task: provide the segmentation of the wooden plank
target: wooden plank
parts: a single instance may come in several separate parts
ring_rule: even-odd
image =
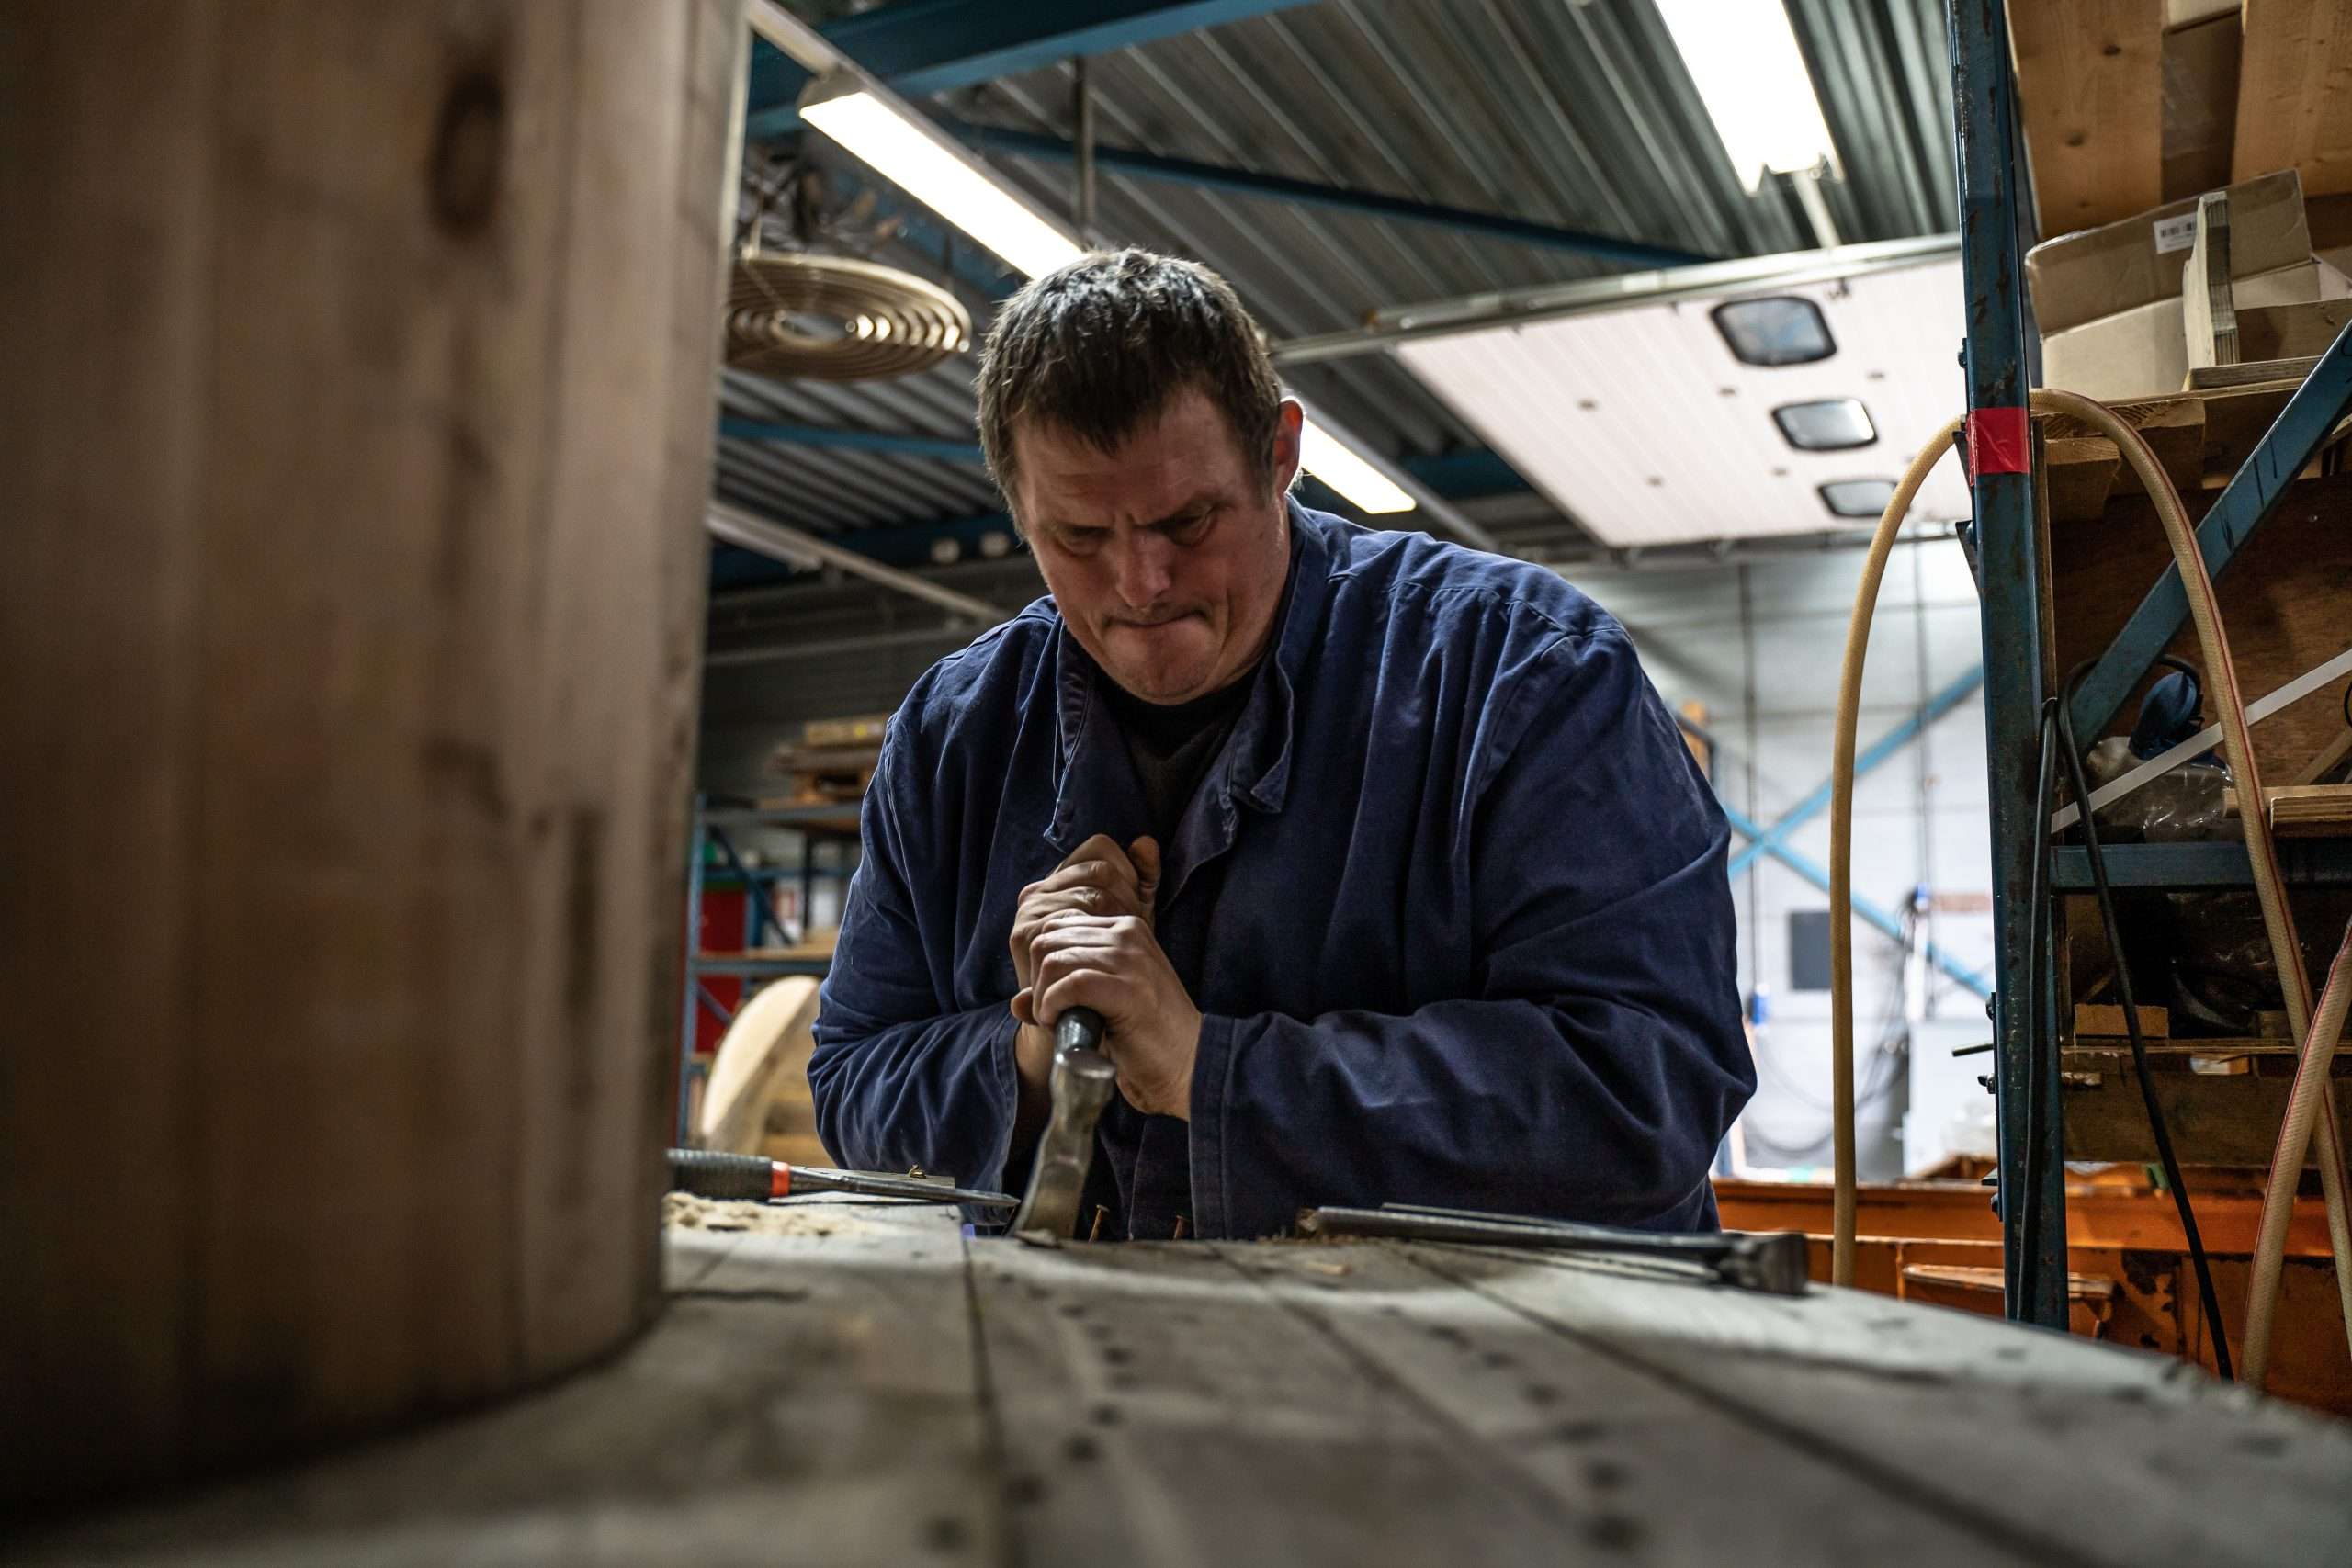
[[[2136,471],[2123,464],[2115,444],[2069,414],[2047,413],[2034,416],[2045,432],[2044,458],[2052,523],[2098,516],[2113,495],[2145,493]],[[2206,468],[2206,400],[2187,394],[2115,405],[2113,411],[2139,434],[2175,488],[2187,491],[2199,487]]]
[[[2126,1036],[2130,1030],[2125,1008],[2116,1004],[2076,1003],[2074,1011],[2074,1032],[2076,1036]],[[2164,1006],[2143,1004],[2136,1010],[2143,1039],[2154,1039],[2168,1036],[2170,1032],[2170,1011]]]
[[[1596,1509],[1557,1497],[1343,1350],[1311,1324],[1241,1281],[1209,1247],[1168,1243],[1038,1249],[1005,1240],[973,1244],[975,1309],[1001,1415],[1015,1558],[1035,1562],[1275,1562],[1345,1566],[1442,1561],[1549,1564],[1592,1529]]]
[[[781,1100],[808,1100],[806,1069],[814,1043],[809,1031],[817,1011],[819,982],[812,977],[790,976],[770,983],[738,1011],[715,1054],[696,1123],[699,1147],[742,1154],[757,1153],[765,1135],[770,1108]]]
[[[1985,1188],[1969,1180],[1863,1184],[1859,1194],[1862,1235],[1998,1242],[2002,1235]],[[2179,1251],[2187,1247],[2169,1197],[2144,1187],[2120,1190],[2077,1179],[2067,1184],[2070,1245]],[[1826,1236],[1831,1229],[1830,1193],[1827,1184],[1765,1182],[1724,1179],[1715,1183],[1724,1225],[1754,1230],[1794,1229]],[[2209,1176],[2192,1184],[2194,1209],[2204,1243],[2216,1252],[2252,1253],[2261,1201],[2258,1168],[2253,1187],[2216,1188]],[[2324,1220],[2312,1205],[2301,1205],[2291,1217],[2286,1249],[2289,1257],[2324,1258],[2332,1256]]]
[[[2310,761],[2292,781],[2296,784],[2308,784],[2322,782],[2352,756],[2352,728],[2346,728],[2312,755]]]
[[[2284,838],[2337,838],[2352,832],[2352,784],[2299,784],[2265,787],[2264,794],[2274,835]],[[2224,814],[2234,816],[2240,807],[2236,790],[2224,790]]]
[[[2352,96],[2343,89],[2352,75],[2352,17],[2337,0],[2246,0],[2242,12],[2243,45],[2233,172],[2235,181],[2290,167],[2300,172],[2306,197],[2352,192]]]
[[[2126,218],[2163,200],[2163,66],[2164,0],[2082,0],[2066,6],[2012,2],[2008,9],[2020,107],[2042,233],[2052,236]]]
[[[2241,30],[2234,0],[2214,0],[2221,13],[2188,25],[2170,16],[2164,39],[2163,199],[2169,204],[2229,184],[2240,73]]]
[[[1485,1293],[1444,1287],[1422,1266],[1385,1245],[1333,1247],[1220,1247],[1230,1264],[1342,1348],[1365,1379],[1386,1380],[1456,1429],[1487,1463],[1512,1471],[1575,1513],[1585,1550],[1611,1549],[1635,1562],[1702,1564],[1719,1560],[1728,1541],[1749,1562],[1980,1563],[2018,1560],[1974,1513],[1939,1511],[1770,1430],[1726,1417],[1718,1404],[1578,1339],[1553,1333]],[[1738,1480],[1729,1484],[1692,1485],[1697,1475]]]
[[[2241,686],[2249,698],[2274,690],[2343,651],[2346,641],[2344,606],[2352,601],[2352,476],[2331,476],[2290,484],[2270,521],[2241,547],[2216,588]],[[2099,518],[2079,520],[2052,534],[2056,665],[2062,671],[2103,652],[2149,585],[2173,559],[2162,530],[2145,497],[2119,497]],[[2252,732],[2257,758],[2267,778],[2290,779],[2343,728],[2342,705],[2348,676],[2262,722]],[[2184,626],[2166,650],[2204,667],[2192,626]],[[2192,518],[2201,516],[2214,494],[2206,491],[2183,497]],[[2120,708],[2115,728],[2127,728],[2136,713],[2140,688]],[[2208,420],[2215,417],[2215,400],[2207,400]]]
[[[2188,1562],[2216,1565],[2341,1561],[2352,1547],[2352,1427],[2280,1404],[2246,1402],[2236,1389],[2182,1371],[2172,1359],[2030,1330],[1962,1313],[1932,1314],[1857,1292],[1825,1290],[1778,1301],[1666,1280],[1630,1262],[1500,1256],[1419,1246],[1407,1250],[1438,1275],[1507,1305],[1533,1321],[1712,1401],[1727,1415],[1813,1448],[1855,1475],[1955,1516],[1981,1512],[1993,1496],[2012,1554],[2038,1561],[2093,1563]]]
[[[2272,1156],[2292,1084],[2290,1076],[2258,1073],[2219,1075],[2170,1071],[2152,1074],[2152,1082],[2178,1157],[2186,1165],[2266,1166]],[[2140,1088],[2126,1055],[2109,1071],[2068,1075],[2064,1102],[2065,1148],[2069,1159],[2146,1162],[2157,1157]],[[2352,1081],[2340,1077],[2333,1079],[2340,1116],[2352,1116]]]
[[[24,1563],[275,1562],[364,1565],[486,1561],[539,1563],[916,1562],[1001,1562],[1002,1509],[952,1215],[845,1209],[829,1235],[674,1232],[667,1249],[667,1310],[647,1337],[613,1361],[503,1407],[318,1462],[80,1522],[11,1545]]]
[[[0,1382],[29,1442],[0,1450],[0,1506],[189,1472],[481,1399],[615,1350],[658,1306],[655,1234],[675,1009],[686,776],[692,755],[718,279],[741,6],[551,7],[516,0],[335,1],[240,10],[180,0],[100,18],[67,0],[9,6],[0,122],[0,271],[24,320],[0,402],[19,458],[0,467],[10,562],[0,575],[0,678],[13,733],[0,758],[0,818],[12,826],[0,903],[0,988],[26,1049],[0,1050]]]

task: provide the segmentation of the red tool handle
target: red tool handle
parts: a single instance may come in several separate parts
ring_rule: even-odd
[[[757,1201],[787,1196],[791,1190],[792,1167],[759,1156],[696,1150],[672,1149],[669,1153],[672,1189],[707,1198],[732,1201]]]

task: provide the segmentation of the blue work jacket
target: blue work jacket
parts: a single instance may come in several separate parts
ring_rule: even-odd
[[[1304,1205],[1409,1202],[1668,1228],[1713,1224],[1709,1160],[1755,1083],[1738,1005],[1725,818],[1617,622],[1550,570],[1406,533],[1371,531],[1291,503],[1292,571],[1273,639],[1232,730],[1164,849],[1156,935],[1204,1016],[1188,1122],[1114,1101],[1102,1118],[1084,1215],[1108,1207],[1107,1236],[1252,1237],[1283,1231]],[[1096,668],[1046,597],[925,672],[891,721],[863,811],[863,848],[818,1017],[809,1077],[823,1141],[850,1167],[927,1170],[1018,1192],[1028,1172],[1008,1168],[1017,1102],[1009,932],[1019,894],[1096,831],[1123,843],[1149,829],[1141,790]]]

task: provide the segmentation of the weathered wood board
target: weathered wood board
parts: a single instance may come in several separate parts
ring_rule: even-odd
[[[2156,206],[2164,197],[2164,0],[2076,0],[2065,6],[2012,0],[2007,6],[2023,130],[2030,162],[2041,233],[2053,236],[2103,224]]]
[[[1820,1290],[1794,1301],[1732,1292],[1677,1266],[1401,1245],[1155,1244],[1047,1249],[964,1237],[941,1212],[832,1201],[775,1207],[702,1206],[669,1243],[670,1311],[650,1337],[611,1363],[506,1408],[307,1466],[131,1511],[62,1522],[17,1543],[26,1563],[294,1562],[938,1562],[1628,1563],[2245,1563],[2342,1562],[2352,1550],[2352,1427],[2216,1383],[2181,1362],[1857,1292]]]
[[[659,1309],[658,1247],[701,631],[713,384],[745,36],[740,0],[587,6],[519,0],[318,0],[260,6],[10,0],[0,21],[0,277],[13,320],[0,389],[0,1512],[62,1492],[151,1483],[495,1395],[611,1352]]]

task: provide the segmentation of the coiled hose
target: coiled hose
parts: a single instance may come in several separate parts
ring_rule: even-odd
[[[2326,1075],[2342,1020],[2312,1017],[2309,981],[2286,900],[2244,707],[2210,575],[2179,497],[2139,433],[2099,402],[2056,389],[2032,391],[2033,408],[2075,417],[2115,443],[2151,498],[2176,557],[2219,712],[2224,751],[2236,779],[2249,857],[2293,1032],[2301,1043],[2296,1077],[2266,1191],[2245,1346],[2245,1378],[2258,1385],[2267,1368],[2286,1226],[2301,1167],[2297,1128],[2306,1141],[2316,1131],[2331,1244],[2348,1337],[2352,1336],[2352,1224],[2347,1224],[2340,1132]],[[1833,1282],[1850,1285],[1854,1272],[1855,1199],[1850,855],[1855,739],[1868,637],[1885,563],[1916,493],[1962,427],[1957,419],[1940,429],[1913,459],[1879,522],[1860,583],[1842,667],[1833,773],[1831,874],[1833,1078],[1836,1142]]]

